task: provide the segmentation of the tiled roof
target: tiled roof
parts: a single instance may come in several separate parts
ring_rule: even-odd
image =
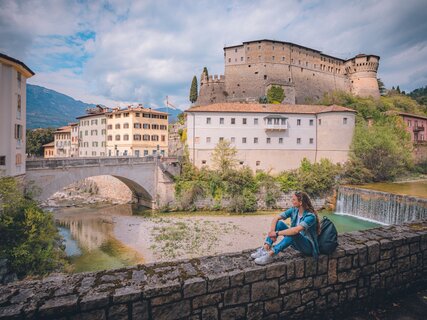
[[[391,115],[397,115],[410,117],[422,119],[427,120],[427,116],[420,115],[416,114],[413,114],[402,112],[395,110],[391,110],[384,113]]]
[[[228,112],[233,113],[237,112],[258,113],[280,113],[303,114],[315,114],[329,112],[356,112],[355,110],[337,105],[326,106],[320,105],[290,105],[278,104],[238,103],[218,103],[210,105],[198,106],[189,108],[184,112],[217,112],[226,113]]]
[[[54,142],[53,141],[46,144],[43,145],[43,147],[53,147],[54,146]]]
[[[57,133],[62,133],[71,132],[71,126],[62,126],[64,127],[60,127],[54,132]]]

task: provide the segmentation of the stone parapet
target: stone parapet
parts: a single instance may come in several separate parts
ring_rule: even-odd
[[[385,296],[426,284],[427,264],[427,220],[343,234],[339,236],[340,245],[332,255],[321,255],[318,260],[303,256],[291,249],[281,254],[274,263],[266,266],[256,266],[249,258],[249,252],[226,254],[195,259],[144,265],[109,271],[68,275],[60,274],[38,280],[22,281],[0,287],[0,319],[201,319],[250,319],[277,318],[296,319],[331,316],[347,313],[374,303]]]

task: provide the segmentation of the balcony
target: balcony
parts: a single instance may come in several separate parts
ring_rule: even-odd
[[[424,126],[420,125],[417,125],[413,127],[413,132],[418,132],[423,131],[425,130]]]
[[[265,124],[265,130],[268,131],[283,131],[288,129],[288,124],[286,123],[282,124]]]

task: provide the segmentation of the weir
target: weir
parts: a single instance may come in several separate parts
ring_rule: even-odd
[[[427,199],[413,196],[394,194],[380,191],[344,186],[339,188],[338,192],[336,213],[351,215],[356,217],[376,221],[385,224],[400,224],[406,222],[427,218]]]

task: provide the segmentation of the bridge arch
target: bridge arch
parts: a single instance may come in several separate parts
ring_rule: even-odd
[[[38,200],[45,201],[56,192],[78,181],[91,177],[105,175],[113,176],[123,182],[133,193],[138,200],[138,203],[151,208],[156,208],[158,169],[157,163],[153,161],[132,161],[132,158],[122,159],[118,158],[113,162],[111,158],[102,163],[101,159],[90,159],[90,161],[84,161],[84,159],[72,160],[71,159],[63,160],[45,161],[47,160],[27,161],[26,180],[31,182],[41,190],[37,195]]]

